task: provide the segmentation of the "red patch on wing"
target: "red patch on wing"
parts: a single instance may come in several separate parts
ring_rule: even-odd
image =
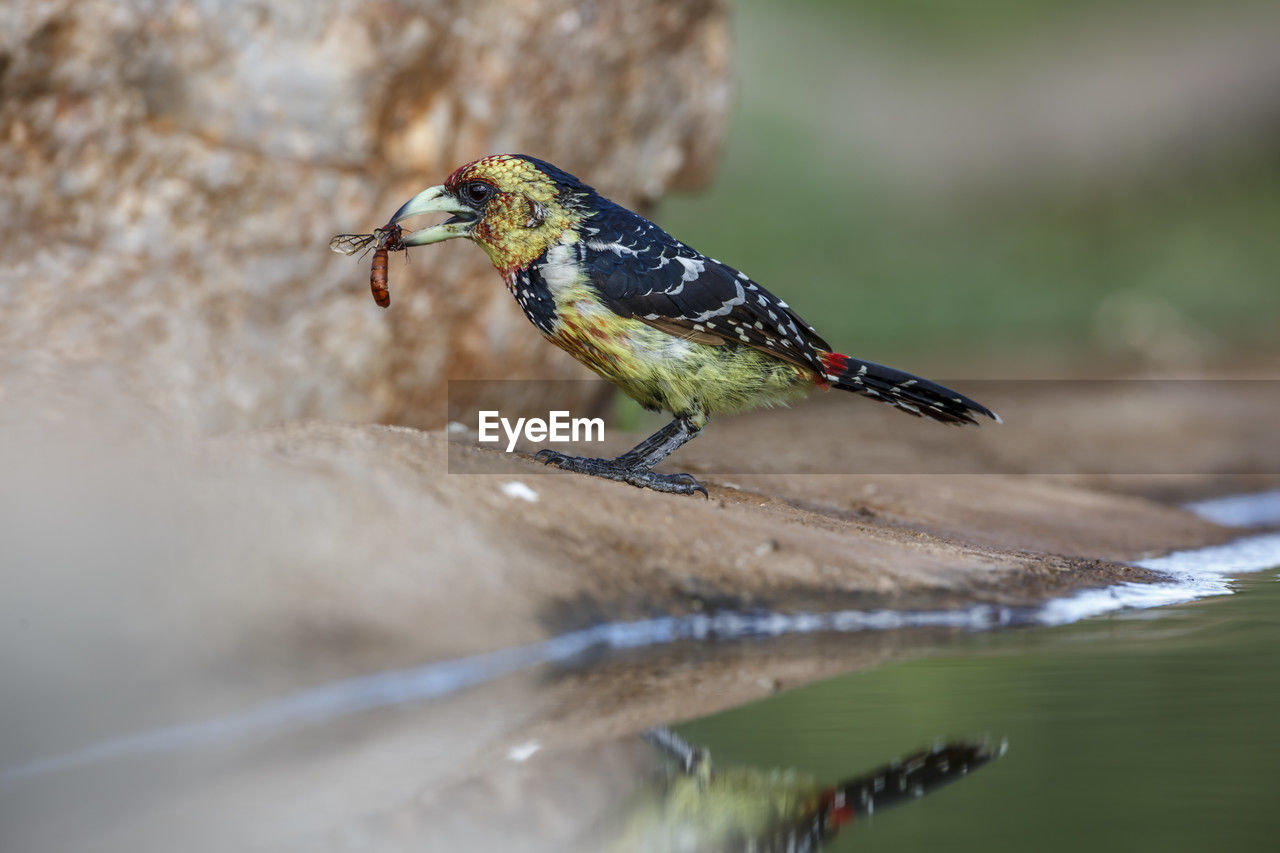
[[[820,358],[825,370],[829,373],[840,374],[847,370],[849,357],[838,353],[830,352],[819,352]]]
[[[819,357],[823,367],[823,375],[817,377],[816,382],[820,387],[827,388],[831,383],[829,375],[841,376],[848,368],[849,357],[838,353],[819,351]]]
[[[829,789],[823,794],[823,799],[828,805],[826,820],[828,830],[834,830],[852,821],[856,815],[853,805],[846,801],[844,793],[834,789]]]

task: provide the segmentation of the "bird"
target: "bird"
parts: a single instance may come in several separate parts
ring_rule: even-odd
[[[907,413],[947,424],[976,424],[975,415],[1000,420],[994,412],[962,394],[904,371],[839,353],[787,303],[742,272],[683,243],[651,221],[606,198],[572,174],[533,156],[495,153],[458,167],[442,184],[424,189],[399,208],[386,227],[423,214],[448,213],[448,220],[401,235],[403,249],[466,237],[484,250],[525,315],[542,335],[649,410],[670,412],[672,421],[630,450],[613,459],[578,457],[543,448],[535,459],[571,471],[667,493],[708,495],[706,488],[688,473],[658,473],[653,467],[704,430],[711,416],[792,402],[816,387],[841,389],[872,398]]]
[[[892,762],[830,785],[798,769],[733,765],[713,767],[708,750],[692,745],[666,726],[648,730],[643,737],[665,760],[666,767],[632,797],[625,816],[610,842],[591,843],[586,849],[663,851],[692,850],[818,851],[838,832],[879,811],[917,800],[1005,755],[1007,741],[963,740],[939,743],[903,756]]]

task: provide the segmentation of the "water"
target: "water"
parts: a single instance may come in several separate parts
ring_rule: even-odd
[[[981,604],[956,609],[923,611],[741,612],[731,611],[602,624],[534,643],[461,658],[331,682],[270,701],[235,715],[140,732],[17,765],[0,767],[0,786],[104,761],[197,748],[325,722],[367,711],[439,698],[543,664],[574,665],[589,655],[693,641],[713,642],[781,637],[798,634],[846,634],[931,628],[985,631],[1001,628],[1067,624],[1112,611],[1158,607],[1232,592],[1231,575],[1269,565],[1280,556],[1280,532],[1245,536],[1225,544],[1169,554],[1136,563],[1166,575],[1165,583],[1125,583],[1087,590],[1037,606],[1014,608]],[[1238,516],[1260,517],[1249,496],[1222,500]],[[1259,498],[1272,501],[1275,493],[1266,493]]]
[[[537,740],[525,739],[506,753],[509,763],[530,769],[519,784],[499,768],[492,778],[521,791],[508,827],[487,797],[479,814],[446,803],[417,817],[415,844],[440,837],[442,815],[453,817],[455,846],[505,850],[516,837],[532,850],[524,797],[559,796],[577,806],[587,792],[625,776],[631,792],[604,802],[606,832],[573,849],[741,849],[749,838],[761,849],[824,849],[1075,850],[1079,848],[1197,850],[1228,843],[1231,850],[1273,850],[1280,830],[1273,775],[1280,759],[1280,587],[1273,566],[1280,565],[1280,534],[1242,531],[1238,541],[1144,561],[1169,577],[1163,584],[1118,584],[1030,608],[972,607],[951,611],[847,611],[827,614],[723,613],[600,625],[531,645],[324,684],[224,717],[138,732],[0,770],[0,796],[19,815],[50,792],[66,791],[50,808],[58,820],[34,820],[38,833],[120,790],[134,799],[92,808],[76,827],[131,818],[112,849],[153,849],[134,840],[173,833],[155,818],[174,812],[165,795],[217,803],[207,815],[244,814],[243,788],[260,769],[243,757],[275,744],[264,760],[274,774],[289,776],[288,749],[317,759],[356,732],[392,757],[373,776],[404,775],[387,786],[391,807],[426,774],[410,756],[428,751],[417,738],[435,732],[452,741],[471,730],[449,726],[480,719],[514,674],[526,674],[526,689],[554,691],[554,681],[536,682],[538,667],[581,664],[584,653],[661,646],[676,664],[719,647],[740,655],[749,671],[751,655],[812,644],[809,656],[839,651],[851,636],[889,636],[904,628],[939,644],[922,656],[810,685],[677,728],[686,743],[662,773],[622,772],[589,749],[543,760]],[[331,782],[353,815],[331,819],[359,837],[378,796],[359,803],[344,768],[329,774],[291,776],[315,797]],[[1278,523],[1276,493],[1198,504],[1197,510],[1241,525]],[[209,762],[196,764],[180,786],[167,782],[184,761],[236,743],[248,747],[205,786]],[[542,849],[566,849],[592,825],[584,823],[547,838]],[[288,825],[269,795],[256,826]],[[573,763],[573,774],[555,776],[555,761]],[[563,816],[564,806],[543,805],[542,812]],[[116,784],[126,770],[139,785]],[[220,789],[242,799],[217,800]],[[492,844],[477,841],[488,827]]]
[[[1276,775],[1280,762],[1280,587],[1274,570],[1244,576],[1235,582],[1236,594],[1150,611],[1126,611],[1058,628],[962,635],[928,657],[835,678],[678,727],[683,737],[708,749],[719,763],[792,768],[831,781],[943,738],[986,736],[1008,739],[1008,754],[972,776],[925,799],[856,821],[827,842],[829,850],[1175,850],[1275,850],[1280,836]]]
[[[1280,489],[1265,492],[1224,497],[1200,501],[1188,505],[1188,508],[1205,518],[1227,526],[1260,526],[1280,524]]]

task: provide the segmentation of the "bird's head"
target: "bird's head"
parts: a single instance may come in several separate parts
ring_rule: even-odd
[[[447,221],[405,234],[402,242],[407,246],[426,245],[457,237],[468,237],[483,247],[499,271],[505,273],[526,267],[590,213],[595,192],[578,179],[545,162],[522,155],[491,155],[458,168],[442,185],[430,187],[409,200],[391,217],[390,224],[425,213],[441,212],[453,214]]]

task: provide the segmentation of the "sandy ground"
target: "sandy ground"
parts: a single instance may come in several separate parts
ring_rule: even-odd
[[[10,407],[2,424],[4,600],[0,605],[0,658],[7,686],[0,698],[0,767],[9,769],[121,736],[232,715],[297,690],[338,679],[530,643],[594,622],[723,608],[807,609],[952,606],[969,602],[1031,603],[1077,588],[1146,577],[1123,561],[1239,535],[1180,510],[1175,500],[1263,488],[1280,481],[1280,401],[1267,384],[1225,382],[1177,393],[1159,385],[991,389],[1007,423],[978,430],[945,429],[831,394],[798,408],[719,421],[665,467],[694,473],[709,486],[710,499],[662,495],[547,469],[523,457],[477,447],[472,433],[324,424],[292,425],[208,441],[173,435],[142,411],[77,399]],[[525,672],[443,698],[191,748],[123,756],[0,782],[0,847],[17,850],[308,849],[562,849],[612,807],[649,760],[629,736],[643,729],[736,705],[809,680],[919,652],[940,640],[939,632],[908,632],[702,647],[686,644],[557,674]],[[603,452],[624,449],[635,436],[611,436]]]

